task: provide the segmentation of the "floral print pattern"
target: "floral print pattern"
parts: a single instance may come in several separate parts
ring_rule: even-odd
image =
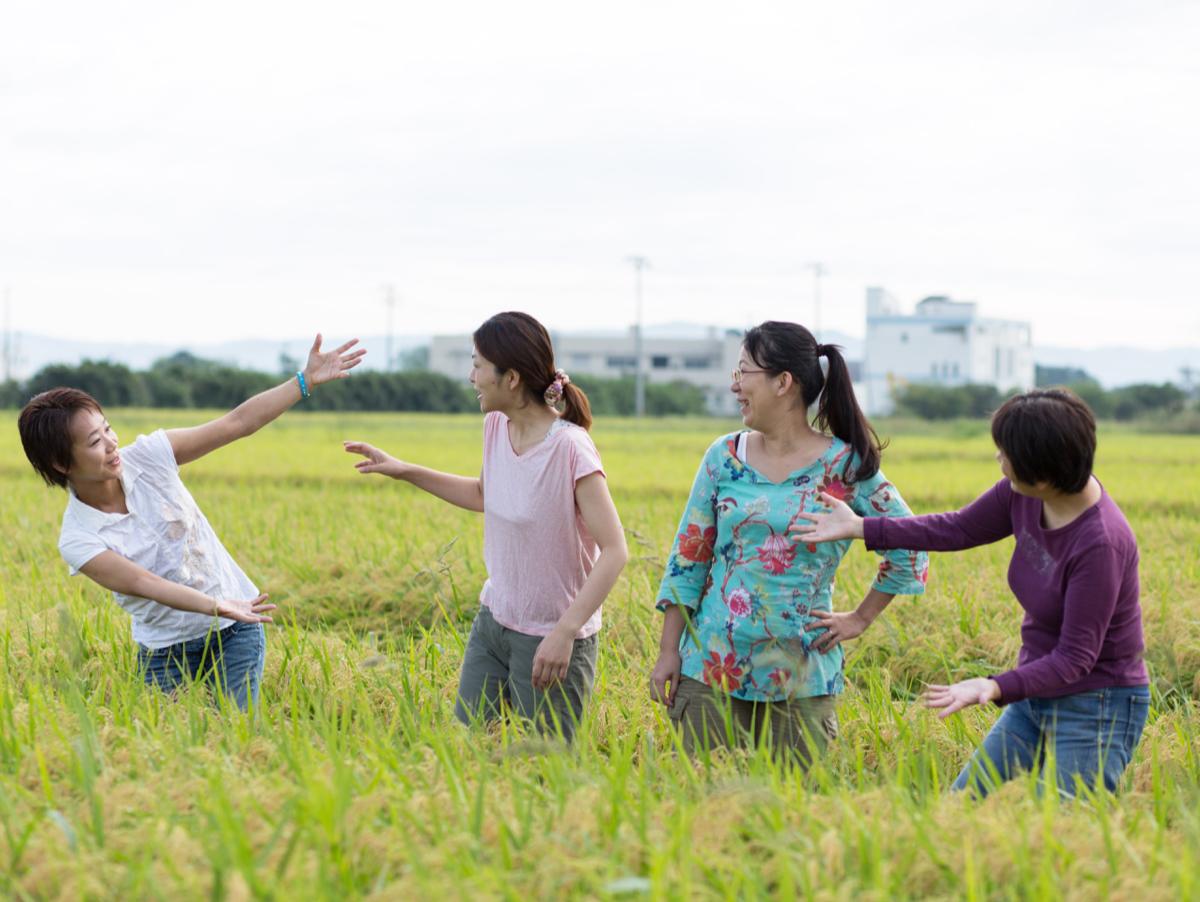
[[[782,574],[792,566],[796,553],[795,545],[785,536],[771,533],[757,549],[757,557],[767,572],[776,575]]]
[[[689,561],[699,563],[706,563],[712,560],[716,531],[715,527],[708,527],[702,530],[697,524],[689,524],[684,532],[679,535],[678,540],[679,554]]]
[[[738,433],[714,441],[703,459],[673,545],[658,595],[658,608],[682,604],[689,622],[680,646],[683,674],[743,699],[767,702],[842,692],[844,654],[840,645],[823,654],[812,645],[822,631],[806,632],[814,610],[831,610],[835,571],[851,542],[798,545],[787,532],[803,511],[819,510],[821,491],[845,501],[863,517],[911,515],[897,489],[880,473],[857,484],[847,479],[857,462],[850,447],[835,437],[822,457],[776,484],[737,458]],[[872,585],[889,594],[923,594],[928,568],[927,554],[908,551],[891,551],[884,554]]]

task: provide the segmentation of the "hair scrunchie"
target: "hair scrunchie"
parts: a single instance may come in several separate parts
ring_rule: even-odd
[[[562,398],[564,391],[564,387],[570,383],[570,379],[567,373],[561,369],[556,369],[554,379],[544,392],[544,399],[547,404],[553,406],[557,404]]]

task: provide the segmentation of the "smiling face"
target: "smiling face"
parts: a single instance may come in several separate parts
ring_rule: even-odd
[[[729,388],[736,397],[743,422],[747,427],[761,431],[791,406],[793,400],[788,396],[794,393],[795,386],[790,384],[791,380],[787,378],[788,386],[782,384],[783,376],[770,374],[755,362],[744,346],[739,353],[738,370],[742,374],[740,380],[734,380]]]
[[[101,411],[85,409],[75,412],[70,421],[70,432],[72,447],[72,464],[65,474],[72,485],[95,482],[102,482],[121,477],[122,466],[117,436]]]
[[[480,404],[481,413],[506,409],[511,399],[511,394],[506,385],[505,374],[498,373],[495,365],[480,354],[476,348],[472,350],[472,365],[468,379],[475,391]]]

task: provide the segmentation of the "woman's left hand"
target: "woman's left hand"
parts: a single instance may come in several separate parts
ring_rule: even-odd
[[[365,349],[360,349],[350,352],[351,348],[358,343],[358,338],[352,339],[332,351],[321,352],[322,335],[318,333],[310,350],[304,372],[307,383],[311,387],[335,380],[348,377],[349,371],[360,363],[363,356],[367,353]]]
[[[574,636],[561,633],[557,628],[541,641],[535,653],[532,668],[532,684],[535,689],[544,690],[548,688],[555,682],[565,678],[568,671],[574,643]]]
[[[939,716],[943,718],[971,705],[998,701],[1001,696],[1000,685],[990,678],[975,678],[948,685],[929,685],[924,695],[925,707],[943,709]]]
[[[806,631],[825,629],[825,633],[818,637],[813,644],[817,651],[823,653],[829,652],[841,642],[858,637],[870,626],[870,621],[857,611],[840,613],[822,610],[813,610],[810,615],[815,619],[805,627]]]

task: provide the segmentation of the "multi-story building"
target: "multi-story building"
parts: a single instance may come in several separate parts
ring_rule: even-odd
[[[647,384],[685,381],[703,388],[709,413],[722,416],[736,414],[736,404],[730,391],[730,371],[737,366],[742,333],[736,330],[721,331],[712,326],[700,337],[670,337],[647,335],[643,338],[643,365]],[[558,365],[572,375],[591,375],[604,378],[617,378],[636,375],[635,335],[630,331],[623,333],[556,333],[552,335]],[[470,335],[441,335],[433,337],[430,348],[429,369],[454,378],[465,378],[469,370],[472,345]]]
[[[981,318],[974,303],[958,302],[945,297],[928,297],[917,304],[914,314],[903,314],[897,301],[880,288],[868,288],[864,361],[847,360],[859,402],[869,415],[887,415],[894,409],[893,392],[913,383],[955,386],[970,383],[992,384],[1003,392],[1013,388],[1028,390],[1033,387],[1035,374],[1029,323]],[[710,328],[681,337],[659,326],[643,338],[643,366],[648,383],[684,381],[701,387],[710,415],[735,416],[738,410],[730,388],[730,372],[737,364],[743,332]],[[636,374],[635,336],[632,329],[624,333],[553,333],[558,365],[572,374],[614,378]],[[451,377],[465,379],[470,367],[471,337],[464,334],[433,336],[430,348],[429,369]]]
[[[857,390],[868,415],[886,415],[894,409],[893,392],[913,383],[955,386],[969,384],[989,384],[1004,392],[1014,388],[1024,391],[1034,388],[1035,376],[1030,323],[979,317],[976,303],[955,301],[943,296],[928,297],[918,303],[913,314],[903,314],[897,301],[881,288],[871,286],[866,293],[867,308],[863,376]]]

